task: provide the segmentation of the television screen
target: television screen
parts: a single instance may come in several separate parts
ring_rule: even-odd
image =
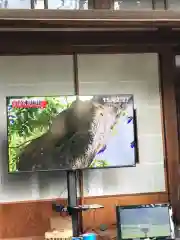
[[[8,135],[8,158],[9,172],[34,171],[63,170],[97,168],[119,167],[128,166],[135,166],[136,157],[134,129],[134,118],[133,95],[119,95],[103,96],[64,96],[42,97],[7,97]]]
[[[173,239],[174,233],[174,225],[172,219],[172,210],[170,204],[153,204],[149,205],[129,206],[121,207],[117,206],[116,210],[118,222],[117,225],[119,239],[125,240],[134,239]]]

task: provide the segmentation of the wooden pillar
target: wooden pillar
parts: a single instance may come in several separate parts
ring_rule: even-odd
[[[165,166],[167,174],[167,182],[169,195],[169,199],[173,207],[176,219],[180,219],[178,212],[179,199],[178,194],[178,187],[180,182],[178,174],[179,166],[179,157],[178,134],[177,116],[176,107],[176,101],[174,84],[175,74],[175,60],[173,52],[170,45],[164,48],[159,55],[160,71],[160,77],[161,81],[160,83],[162,100],[163,114],[164,137],[165,155]]]

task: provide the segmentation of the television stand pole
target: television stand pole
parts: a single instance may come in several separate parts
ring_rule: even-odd
[[[76,171],[70,170],[71,171],[67,171],[67,182],[68,200],[68,206],[72,208],[77,206],[78,205],[77,192],[77,184]],[[72,211],[72,221],[73,237],[78,237],[79,235],[79,223],[78,219],[79,213],[78,211]]]
[[[52,209],[57,212],[62,212],[63,210],[67,211],[72,218],[72,229],[73,237],[79,237],[80,234],[82,234],[80,230],[79,221],[79,213],[81,213],[83,211],[101,209],[99,208],[104,208],[104,206],[96,204],[88,205],[80,205],[78,204],[77,191],[77,170],[70,170],[68,171],[67,172],[67,183],[68,197],[68,201],[67,208],[66,208],[60,204],[61,205],[54,203],[52,205]],[[92,230],[95,232],[96,232],[94,229]]]

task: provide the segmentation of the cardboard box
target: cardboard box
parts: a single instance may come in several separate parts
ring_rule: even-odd
[[[51,217],[50,220],[50,226],[52,230],[62,231],[63,230],[67,230],[68,232],[72,232],[72,218],[69,216],[61,217],[63,216],[53,216],[55,217]]]
[[[72,236],[73,236],[72,225],[72,220],[70,216],[64,216],[66,217],[59,216],[55,216],[50,218],[50,223],[51,231],[45,233],[45,239],[48,240],[71,240]]]
[[[51,232],[46,232],[45,235],[45,239],[48,240],[71,240],[72,238],[72,237],[68,231],[69,231],[71,230],[65,231],[55,231],[55,230]]]

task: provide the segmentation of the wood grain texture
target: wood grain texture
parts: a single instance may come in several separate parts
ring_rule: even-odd
[[[32,237],[28,237],[16,238],[0,238],[0,240],[3,240],[1,239],[6,240],[44,240],[44,236],[30,236]]]
[[[112,31],[95,31],[85,32],[57,31],[43,32],[33,31],[15,32],[17,31],[9,32],[1,32],[1,38],[0,55],[11,55],[48,54],[56,55],[61,54],[84,53],[91,53],[89,54],[98,53],[131,53],[154,52],[164,51],[168,45],[174,47],[178,45],[180,37],[180,32],[168,31],[138,31],[140,32],[132,31],[125,31],[117,32],[110,30]],[[16,41],[11,41],[11,39],[18,39],[18,45]]]
[[[171,47],[167,47],[166,50],[159,55],[160,65],[161,84],[162,102],[163,115],[164,135],[165,158],[167,177],[168,189],[169,195],[169,199],[172,204],[176,218],[180,223],[180,214],[178,214],[179,203],[178,194],[179,178],[178,174],[179,168],[179,149],[178,134],[177,115],[176,100],[174,83],[175,77],[175,59]]]
[[[59,214],[53,212],[51,205],[53,200],[42,200],[38,201],[20,202],[9,203],[5,203],[0,205],[1,214],[0,215],[0,238],[15,238],[35,236],[43,236],[45,232],[50,229],[49,217],[53,216],[57,216]],[[105,223],[111,225],[115,223],[115,214],[114,207],[118,204],[122,205],[133,204],[142,204],[167,202],[168,198],[167,193],[152,193],[148,194],[144,194],[113,196],[94,197],[84,198],[84,204],[91,204],[95,203],[104,205],[104,209],[97,210],[95,218],[95,222],[93,222],[93,212],[91,211],[87,212],[83,214],[83,225],[84,229],[88,228],[92,228],[99,225],[101,223]],[[64,204],[66,204],[66,199],[59,199],[57,202]]]
[[[176,164],[177,164],[177,168],[173,167],[173,172],[175,176],[176,174],[175,183],[172,185],[175,192],[174,197],[175,202],[176,200],[176,207],[175,211],[176,215],[175,214],[176,218],[175,219],[178,224],[180,223],[180,177],[180,160],[178,157]],[[176,68],[176,75],[174,81],[174,86],[176,105],[177,113],[177,133],[178,137],[177,142],[178,140],[178,148],[180,153],[180,80],[180,69],[178,65]]]
[[[3,207],[0,203],[0,240],[2,238],[3,228],[3,218],[2,209]]]
[[[96,210],[93,214],[93,211],[85,212],[83,214],[83,229],[95,228],[99,226],[99,225],[103,223],[108,225],[110,227],[115,224],[116,224],[115,207],[117,205],[125,206],[127,205],[146,204],[157,203],[168,202],[168,198],[167,193],[150,193],[148,194],[137,194],[129,195],[113,196],[90,198],[85,198],[84,203],[85,204],[99,204],[104,206],[104,209],[102,209]]]
[[[166,26],[173,27],[179,27],[180,15],[180,11],[160,10],[154,11],[150,10],[130,11],[117,11],[101,10],[104,8],[110,7],[110,0],[98,0],[103,3],[100,6],[98,3],[96,7],[101,8],[100,10],[78,10],[74,11],[70,10],[41,10],[37,9],[33,10],[23,10],[25,9],[17,10],[4,10],[0,11],[0,27],[3,28],[15,28],[13,27],[22,28],[32,27],[37,28],[43,27],[53,28],[51,27],[62,28],[68,27],[75,28],[85,28],[101,27],[105,28],[110,27],[145,27],[149,28],[156,27],[162,27]]]

